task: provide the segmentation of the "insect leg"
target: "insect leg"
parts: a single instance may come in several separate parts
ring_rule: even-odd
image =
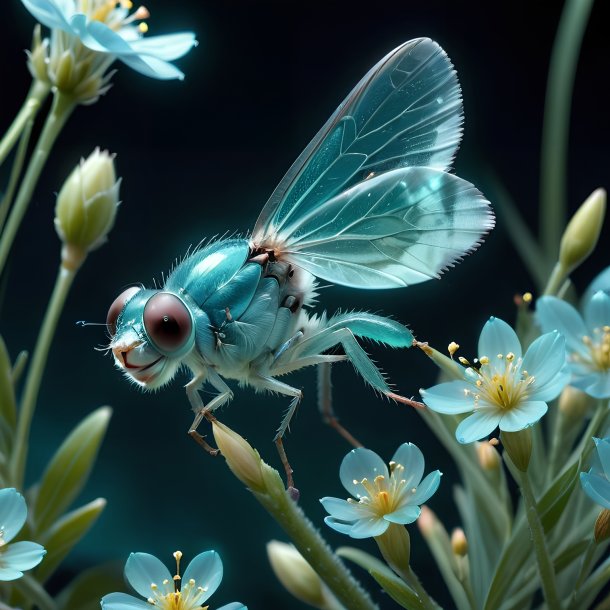
[[[296,491],[292,474],[293,471],[288,461],[286,453],[283,444],[283,437],[298,406],[302,398],[302,391],[289,385],[279,381],[272,377],[257,376],[251,380],[253,385],[257,388],[264,389],[274,392],[293,397],[288,409],[284,416],[275,436],[274,441],[287,477],[287,489]]]
[[[332,401],[331,363],[323,362],[318,365],[318,405],[323,421],[335,430],[354,447],[359,447],[363,446],[345,427],[341,425],[333,410]]]

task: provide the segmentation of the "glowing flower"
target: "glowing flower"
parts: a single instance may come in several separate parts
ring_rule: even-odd
[[[340,467],[340,479],[346,490],[355,497],[344,500],[338,498],[326,497],[319,500],[330,515],[325,518],[326,525],[353,538],[361,538],[381,536],[392,523],[407,524],[416,520],[421,512],[420,505],[428,500],[436,491],[440,482],[441,473],[437,470],[429,474],[422,480],[424,469],[424,457],[418,447],[410,443],[404,443],[396,451],[389,465],[389,471],[382,459],[373,451],[363,448],[356,448],[346,455]]]
[[[187,32],[151,37],[142,37],[149,27],[142,20],[149,17],[148,10],[141,6],[131,14],[132,0],[21,0],[25,7],[38,21],[52,30],[52,38],[50,48],[52,64],[55,49],[56,61],[63,61],[61,57],[69,58],[70,68],[74,62],[83,60],[74,44],[75,38],[87,49],[109,58],[109,62],[104,65],[103,72],[116,57],[133,69],[149,77],[160,79],[182,79],[185,75],[170,62],[183,56],[197,44],[193,33]],[[73,39],[67,41],[62,38],[63,32]]]
[[[183,554],[178,550],[174,554],[176,561],[176,575],[172,576],[164,564],[154,556],[146,553],[131,553],[124,570],[125,578],[137,592],[146,599],[146,602],[125,593],[114,593],[104,596],[101,601],[102,610],[150,610],[151,605],[161,610],[195,610],[201,608],[203,603],[214,593],[222,580],[223,568],[219,555],[214,551],[206,551],[196,556],[187,567],[182,578],[180,574],[180,561]],[[234,601],[217,610],[247,610],[246,606]]]
[[[595,502],[604,508],[610,510],[610,436],[603,439],[594,438],[599,459],[592,467],[589,472],[580,474],[581,482],[583,488],[586,494]]]
[[[463,379],[440,384],[420,392],[426,405],[437,412],[451,414],[473,413],[459,424],[456,431],[456,439],[462,443],[469,443],[486,437],[497,427],[506,432],[515,432],[535,424],[548,410],[547,402],[557,397],[567,383],[569,378],[566,362],[565,339],[556,331],[543,335],[532,343],[523,357],[520,342],[514,330],[505,322],[492,316],[482,329],[478,347],[479,357],[474,366],[466,362]]]
[[[543,330],[556,329],[566,337],[569,367],[572,376],[570,384],[595,398],[610,398],[610,296],[601,289],[585,299],[583,309],[584,319],[573,306],[558,298],[549,296],[540,298],[537,303],[537,319]]]
[[[39,544],[28,541],[21,541],[9,544],[21,529],[25,523],[27,516],[27,509],[25,499],[13,488],[0,489],[0,581],[9,581],[17,579],[23,576],[23,570],[28,570],[39,565],[47,551]]]

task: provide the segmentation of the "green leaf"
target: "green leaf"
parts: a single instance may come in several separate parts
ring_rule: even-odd
[[[45,582],[80,539],[84,536],[97,520],[106,505],[106,500],[101,497],[92,502],[69,513],[57,521],[40,540],[47,552],[43,562],[38,567],[35,573],[38,581]]]
[[[123,576],[123,562],[112,562],[96,566],[79,574],[74,580],[61,591],[56,600],[57,610],[100,610],[100,600],[104,595],[115,592],[126,592],[127,590]]]
[[[7,349],[3,339],[0,335],[0,416],[8,425],[13,430],[16,424],[16,410],[12,371],[12,367]]]
[[[372,576],[388,595],[402,607],[411,610],[423,610],[424,606],[420,599],[412,589],[398,577],[386,570],[380,572],[372,568],[369,572]]]
[[[561,516],[575,486],[578,476],[580,468],[580,462],[575,462],[572,466],[563,472],[554,482],[538,503],[537,508],[543,528],[546,534],[553,528]]]
[[[336,548],[335,554],[348,560],[354,563],[368,572],[372,570],[379,572],[386,572],[391,575],[393,575],[393,573],[385,563],[379,559],[365,552],[353,547],[349,547],[348,546]]]
[[[101,407],[85,418],[70,434],[65,440],[52,459],[43,476],[40,485],[32,511],[34,530],[38,536],[43,535],[53,523],[74,500],[85,484],[97,455],[98,450],[105,434],[112,410],[108,407]]]
[[[555,573],[558,574],[564,569],[568,567],[573,561],[579,558],[583,555],[590,544],[588,540],[581,540],[565,548],[558,556],[554,558],[554,565]]]

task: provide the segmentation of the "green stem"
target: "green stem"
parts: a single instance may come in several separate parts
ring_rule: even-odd
[[[23,488],[23,482],[30,427],[49,351],[59,318],[68,293],[76,274],[76,270],[68,270],[61,265],[57,278],[45,315],[33,354],[26,379],[21,402],[14,446],[10,467],[12,482],[18,489]]]
[[[9,128],[0,142],[0,165],[1,165],[20,137],[25,127],[29,121],[34,119],[42,104],[50,91],[50,87],[48,84],[38,80],[34,80],[24,103]]]
[[[63,126],[76,105],[73,99],[58,91],[55,95],[53,105],[44,126],[30,161],[0,241],[0,275],[3,271],[15,237],[30,201],[37,182],[53,145]]]
[[[308,562],[341,603],[350,610],[373,610],[377,608],[367,593],[353,577],[340,559],[335,555],[316,529],[288,494],[278,473],[264,464],[266,468],[267,492],[252,491],[253,495],[279,524],[291,539],[297,549]]]
[[[9,181],[4,195],[0,203],[0,233],[3,226],[14,195],[23,166],[33,125],[33,118],[27,122],[23,131],[11,170]]]
[[[551,260],[557,255],[557,249],[566,223],[567,213],[566,177],[567,173],[567,148],[569,132],[571,103],[574,80],[580,48],[592,6],[594,0],[566,0],[551,55],[545,101],[541,159],[540,227],[541,241],[545,255]]]
[[[577,580],[575,585],[574,598],[576,597],[576,592],[583,584],[590,572],[595,562],[595,556],[598,546],[595,540],[592,538],[586,551],[583,559]]]
[[[440,608],[429,596],[424,588],[421,584],[417,576],[409,565],[406,570],[401,571],[403,576],[404,576],[405,580],[413,589],[422,603],[423,607],[429,610],[437,610]]]
[[[14,582],[15,587],[22,593],[27,601],[37,606],[41,610],[57,610],[57,607],[54,601],[41,584],[36,581],[33,577],[28,574],[24,574],[22,577]]]
[[[546,296],[553,296],[558,294],[564,282],[568,275],[568,273],[564,266],[557,262],[554,267],[548,281],[543,294]]]
[[[542,586],[543,593],[548,606],[549,610],[560,610],[561,606],[557,590],[554,570],[552,561],[547,546],[543,529],[539,517],[537,509],[536,501],[527,472],[520,474],[520,487],[524,499],[526,515],[531,533],[539,570]]]
[[[584,468],[588,459],[594,448],[593,437],[600,433],[603,428],[604,423],[608,414],[610,399],[600,399],[596,411],[583,435],[579,444],[568,461],[571,465],[575,459],[580,459]]]

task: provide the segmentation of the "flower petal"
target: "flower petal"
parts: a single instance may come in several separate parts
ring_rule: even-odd
[[[332,517],[345,521],[354,521],[372,514],[366,505],[354,502],[348,502],[339,498],[325,497],[319,500],[325,509]]]
[[[585,303],[584,310],[584,318],[587,328],[591,330],[602,328],[610,325],[610,296],[602,291],[598,291]]]
[[[585,304],[586,302],[590,300],[595,293],[601,290],[610,295],[610,266],[609,266],[596,276],[586,290],[582,298],[581,303]]]
[[[401,478],[405,480],[405,487],[416,487],[420,482],[422,478],[425,466],[424,457],[420,449],[415,445],[411,443],[403,443],[393,455],[392,462],[402,466],[403,470]]]
[[[501,414],[498,409],[490,408],[480,408],[460,423],[456,430],[456,437],[459,442],[464,444],[479,440],[489,435],[498,425],[501,418]]]
[[[215,551],[207,551],[199,554],[191,560],[183,575],[183,580],[186,584],[191,579],[195,580],[195,586],[201,586],[204,590],[201,595],[193,599],[193,604],[201,604],[206,600],[215,592],[223,578],[223,566],[219,554]]]
[[[570,381],[572,378],[571,367],[566,365],[552,378],[546,383],[539,387],[535,381],[528,395],[529,400],[538,400],[547,402],[556,398]]]
[[[468,382],[464,381],[455,380],[453,381],[439,384],[426,390],[420,390],[420,394],[425,404],[431,409],[439,413],[454,414],[458,414],[472,411],[474,407],[472,396],[467,395],[465,391],[468,387]]]
[[[101,606],[102,610],[149,610],[151,606],[147,603],[132,596],[124,593],[112,593],[104,596],[101,600]]]
[[[421,512],[421,508],[416,505],[406,505],[393,512],[384,516],[384,519],[390,522],[405,525],[414,522],[419,516]]]
[[[603,477],[589,473],[581,473],[580,476],[583,489],[588,496],[596,503],[605,508],[610,510],[610,482]]]
[[[336,531],[340,533],[349,535],[353,526],[353,523],[347,523],[337,520],[332,517],[328,516],[324,518],[324,522],[330,527]]]
[[[485,356],[489,358],[491,363],[495,362],[497,354],[506,354],[512,352],[516,359],[520,358],[522,353],[520,341],[511,326],[499,318],[491,317],[484,326],[479,337],[478,350],[479,358]]]
[[[576,379],[572,382],[574,386],[584,391],[592,397],[601,399],[610,397],[610,372],[599,372],[588,376],[580,380]]]
[[[596,438],[594,439],[596,446],[597,451],[605,477],[610,480],[610,437],[606,437],[608,438],[600,439]]]
[[[557,375],[566,363],[565,338],[557,331],[552,331],[537,338],[528,348],[522,362],[521,370],[526,372],[535,378],[535,383],[537,387],[542,387]]]
[[[349,452],[343,460],[340,469],[340,479],[347,492],[358,498],[368,495],[359,482],[366,477],[370,482],[374,480],[376,476],[381,475],[388,479],[389,475],[388,470],[383,460],[377,454],[370,450],[365,448],[359,447]]]
[[[389,526],[389,522],[382,517],[375,516],[357,521],[352,527],[349,533],[350,537],[357,539],[361,539],[371,537],[378,536],[384,533]]]
[[[46,552],[43,546],[34,542],[26,541],[20,541],[9,545],[2,550],[0,555],[3,565],[21,571],[30,569],[38,565],[42,560]]]
[[[246,606],[238,602],[233,602],[228,604],[227,604],[217,609],[218,610],[248,610]]]
[[[22,495],[13,488],[0,489],[0,529],[4,543],[10,542],[21,529],[26,521],[27,515],[27,509],[25,500]]]
[[[9,567],[0,567],[0,582],[5,581],[10,581],[15,580],[23,576],[23,572],[14,569]]]
[[[526,428],[540,420],[548,410],[548,405],[542,401],[525,401],[516,406],[504,413],[499,423],[500,430],[508,432],[515,432]]]
[[[167,592],[173,591],[173,581],[172,576],[166,566],[156,557],[150,554],[144,553],[131,553],[126,563],[124,573],[126,579],[135,590],[146,599],[151,596],[151,585],[156,584],[159,588],[159,590],[163,590],[163,583],[166,579],[171,585],[166,586]]]
[[[427,475],[417,488],[416,492],[410,498],[409,503],[412,504],[420,505],[426,502],[437,490],[439,486],[442,474],[439,470],[435,470]]]
[[[567,346],[569,351],[575,351],[584,355],[588,355],[588,350],[582,341],[583,336],[588,334],[584,323],[579,313],[574,307],[562,300],[551,296],[545,296],[538,299],[536,305],[536,318],[544,333],[555,330],[559,331],[565,337]]]
[[[51,29],[60,29],[73,35],[73,32],[61,9],[52,0],[21,0],[26,9],[34,16],[37,21]]]
[[[172,34],[139,38],[131,43],[132,49],[138,53],[143,53],[149,55],[168,61],[172,61],[181,58],[193,48],[198,43],[195,39],[195,34],[191,32],[181,32]]]

